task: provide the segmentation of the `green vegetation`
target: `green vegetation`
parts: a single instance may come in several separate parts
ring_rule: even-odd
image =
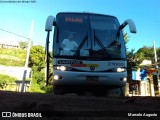
[[[0,48],[0,65],[13,66],[24,66],[25,62],[26,54],[26,50],[22,50],[21,48],[9,48],[11,49],[4,48]]]
[[[143,61],[145,59],[153,61],[152,62],[156,61],[154,59],[154,48],[152,47],[144,46],[138,50],[134,55],[134,59],[137,61]],[[157,52],[157,56],[160,56],[160,48],[157,48],[156,50]],[[159,57],[158,60],[159,62]]]
[[[23,42],[19,42],[20,46],[20,48],[25,49],[27,49],[28,45],[28,42],[21,41]]]
[[[134,49],[133,49],[130,51],[127,50],[126,52],[127,58],[127,66],[128,80],[130,80],[132,75],[132,71],[133,69],[137,70],[140,66],[140,64],[141,64],[143,60],[149,60],[153,62],[151,63],[155,63],[154,54],[154,49],[152,45],[152,47],[146,46],[142,46],[144,47],[140,48],[136,53]],[[158,59],[157,61],[160,66],[160,48],[156,48],[157,54],[157,59]],[[123,32],[125,41],[126,45],[129,41],[129,37],[126,32],[125,35]]]
[[[52,90],[52,85],[46,86],[45,85],[45,68],[44,70],[45,66],[45,52],[43,47],[39,45],[37,46],[32,46],[30,52],[29,63],[29,67],[31,67],[33,72],[31,87],[31,90],[29,91],[34,92],[39,92],[44,93],[53,91]]]
[[[1,65],[12,66],[24,66],[25,61],[23,60],[18,60],[8,59],[0,58],[0,63]]]
[[[50,85],[46,87],[45,84],[45,69],[44,71],[45,65],[45,52],[43,47],[39,45],[37,46],[32,46],[30,50],[29,65],[29,67],[31,67],[33,72],[32,79],[31,87],[30,92],[38,92],[42,93],[51,92],[52,90],[52,85]],[[26,42],[21,42],[20,47],[22,48],[8,48],[10,49],[4,48],[0,48],[0,65],[13,66],[24,66],[25,62],[26,54],[26,50],[25,50],[27,46]],[[0,88],[4,88],[9,84],[7,83],[13,82],[15,82],[11,80],[15,80],[15,78],[3,75],[3,77],[1,74],[0,79]]]
[[[26,55],[26,51],[21,49],[22,48],[9,48],[11,49],[4,48],[0,48],[0,54],[10,55],[11,56],[16,57],[20,59],[25,59]]]
[[[24,66],[25,62],[26,52],[26,50],[22,50],[21,48],[0,48],[0,65],[11,66]],[[7,75],[0,74],[0,87],[1,89],[6,88],[9,83],[13,83],[17,78],[11,77]]]
[[[1,89],[6,88],[6,86],[10,83],[16,82],[14,81],[18,78],[12,77],[11,77],[7,75],[0,74],[0,87]]]
[[[137,66],[141,63],[142,63],[143,60],[148,60],[152,61],[153,64],[155,62],[154,53],[154,48],[153,47],[143,46],[143,47],[138,50],[138,51],[134,53],[134,50],[128,51],[127,55],[130,60],[132,60],[132,62],[135,62]],[[160,63],[160,57],[159,59],[160,53],[160,48],[156,48],[157,53],[158,63]]]
[[[153,64],[155,62],[154,57],[154,49],[152,45],[152,47],[148,46],[144,46],[141,48],[136,52],[134,52],[135,50],[133,49],[130,51],[127,50],[126,52],[128,61],[128,65],[132,68],[135,67],[139,67],[139,66],[142,62],[144,60],[151,60]],[[127,35],[128,34],[123,32],[124,40],[125,40],[125,44],[127,44],[129,41],[129,36]],[[158,63],[160,63],[160,56],[159,58],[160,54],[160,48],[156,48],[157,54]]]

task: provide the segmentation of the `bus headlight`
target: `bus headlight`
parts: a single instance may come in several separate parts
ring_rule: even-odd
[[[116,71],[119,72],[126,72],[126,68],[117,68]]]
[[[62,79],[62,76],[58,75],[54,75],[53,78],[54,80],[58,80]]]
[[[64,66],[55,66],[54,69],[64,71],[66,70],[66,67]]]
[[[55,71],[56,70],[64,71],[68,70],[70,70],[72,69],[68,66],[54,66]]]
[[[122,79],[124,80],[122,81],[127,82],[127,78],[126,77]]]
[[[67,70],[66,69],[66,67],[64,66],[60,66],[60,70],[63,71]]]
[[[54,75],[54,80],[58,80],[59,78],[59,76],[58,75]]]
[[[120,78],[121,81],[126,82],[127,82],[127,78],[125,76],[124,78]]]

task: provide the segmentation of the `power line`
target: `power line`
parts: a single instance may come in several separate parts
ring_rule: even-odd
[[[5,30],[0,28],[0,30],[14,35],[27,39],[29,39],[29,38],[15,33]]]
[[[31,39],[29,38],[24,36],[11,32],[7,30],[5,30],[1,28],[0,29],[0,30],[14,35],[27,39]],[[36,42],[37,41],[33,41],[31,42],[39,44],[44,45],[44,43]],[[22,39],[21,41],[23,41]]]

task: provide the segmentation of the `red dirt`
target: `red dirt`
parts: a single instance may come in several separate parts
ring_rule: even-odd
[[[142,119],[149,119],[158,120],[160,117],[160,97],[103,97],[85,96],[69,95],[65,95],[59,96],[61,95],[48,94],[32,93],[28,93],[8,92],[0,91],[0,112],[11,112],[12,114],[12,120],[18,119],[23,120],[21,119],[28,120],[36,119],[39,120],[43,119],[46,120],[72,120],[70,119],[77,120],[91,120],[89,119],[96,120],[106,120],[114,119],[112,120],[118,119],[129,120],[133,118],[141,120]],[[37,116],[43,116],[41,117],[35,118],[31,117],[29,113],[37,113]],[[16,113],[20,113],[20,115],[24,114],[25,117],[15,117]],[[1,116],[0,120],[6,119]],[[132,117],[127,116],[130,115],[132,114]],[[149,117],[148,115],[153,115]],[[134,116],[137,115],[136,117]]]

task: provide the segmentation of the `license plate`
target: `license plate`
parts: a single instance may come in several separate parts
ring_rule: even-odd
[[[99,77],[97,76],[86,76],[86,81],[98,81],[99,79]]]

